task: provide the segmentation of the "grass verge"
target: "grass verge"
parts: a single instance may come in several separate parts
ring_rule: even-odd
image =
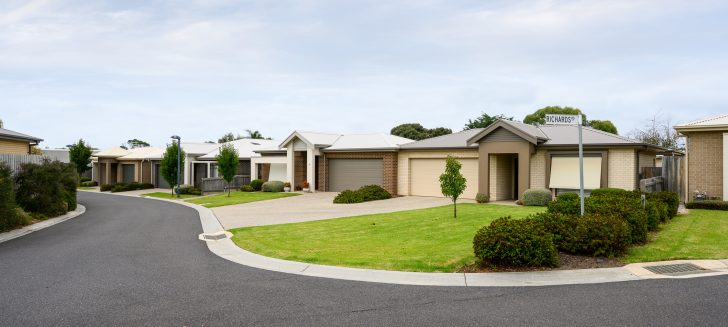
[[[298,193],[284,192],[279,193],[271,192],[247,192],[233,191],[228,197],[227,193],[223,193],[211,196],[207,196],[202,198],[189,200],[186,202],[197,204],[209,208],[240,204],[259,201],[281,198],[299,195]]]
[[[147,197],[152,197],[164,199],[177,199],[176,195],[172,194],[173,193],[161,192],[152,192],[154,193],[150,193],[142,194],[142,196]],[[199,197],[198,195],[182,194],[181,197],[182,199],[187,198]]]

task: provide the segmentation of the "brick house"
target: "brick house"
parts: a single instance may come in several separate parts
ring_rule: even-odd
[[[675,130],[684,136],[686,140],[686,167],[687,171],[685,193],[685,198],[689,200],[693,198],[693,193],[697,191],[706,194],[710,197],[715,197],[725,200],[728,194],[728,158],[725,157],[728,153],[728,114],[714,117],[698,120],[674,126]]]

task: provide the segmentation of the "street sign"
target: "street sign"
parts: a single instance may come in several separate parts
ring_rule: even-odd
[[[546,124],[553,125],[581,125],[582,120],[580,115],[574,115],[552,114],[547,114],[544,119]]]
[[[580,115],[547,114],[544,119],[546,124],[553,125],[578,125],[578,139],[579,143],[578,147],[579,153],[579,163],[580,185],[580,210],[581,216],[584,216],[585,207],[584,204],[584,180],[583,157],[582,125],[582,116]]]

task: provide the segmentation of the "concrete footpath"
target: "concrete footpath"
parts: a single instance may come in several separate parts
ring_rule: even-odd
[[[273,271],[306,276],[368,282],[408,285],[435,286],[496,287],[565,285],[602,283],[660,279],[678,279],[728,275],[728,260],[685,260],[630,264],[623,267],[590,269],[529,272],[481,273],[431,273],[388,271],[318,265],[284,260],[262,256],[245,250],[239,247],[229,238],[230,233],[225,230],[211,209],[181,201],[147,198],[162,201],[174,202],[197,210],[204,233],[198,238],[207,243],[208,249],[215,254],[227,260],[246,266]],[[668,265],[690,263],[704,270],[698,273],[668,275],[655,273],[647,269],[652,266]],[[114,194],[125,196],[135,195]]]

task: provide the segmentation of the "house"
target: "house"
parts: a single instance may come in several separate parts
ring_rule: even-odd
[[[726,200],[728,193],[728,154],[728,114],[714,117],[706,118],[674,126],[675,130],[684,136],[686,140],[686,176],[685,199],[692,199],[692,192],[698,192],[705,193],[708,197]]]
[[[460,159],[463,174],[467,181],[467,186],[463,198],[474,198],[477,193],[488,194],[491,201],[521,199],[523,192],[531,188],[550,188],[554,194],[579,189],[578,126],[552,125],[535,126],[506,120],[500,120],[487,128],[470,130],[402,145],[398,155],[398,195],[441,196],[438,177],[444,172],[446,156],[451,155]],[[641,167],[654,167],[656,155],[666,150],[659,147],[583,126],[584,162],[584,177],[586,190],[608,187],[632,190],[638,187]]]
[[[251,159],[260,156],[255,150],[270,148],[277,146],[279,142],[274,140],[256,139],[240,139],[226,143],[233,146],[238,153],[239,163],[237,174],[235,175],[243,177],[243,184],[249,183],[251,179]],[[220,151],[219,144],[217,148],[203,155],[197,157],[191,162],[192,168],[190,171],[192,180],[194,185],[200,185],[203,178],[214,177],[219,177],[217,169],[217,165],[216,158]]]
[[[37,146],[43,139],[10,130],[4,128],[0,128],[0,154],[17,154],[26,155],[31,153],[33,146]]]
[[[255,151],[262,156],[251,160],[253,178],[260,178],[266,180],[282,177],[281,181],[290,181],[295,189],[300,189],[305,181],[309,183],[311,191],[342,191],[348,189],[355,189],[365,185],[379,185],[394,195],[398,194],[397,175],[398,154],[400,145],[412,142],[412,140],[388,134],[336,134],[315,132],[295,131],[275,148],[262,149]],[[280,170],[285,167],[285,174]]]

